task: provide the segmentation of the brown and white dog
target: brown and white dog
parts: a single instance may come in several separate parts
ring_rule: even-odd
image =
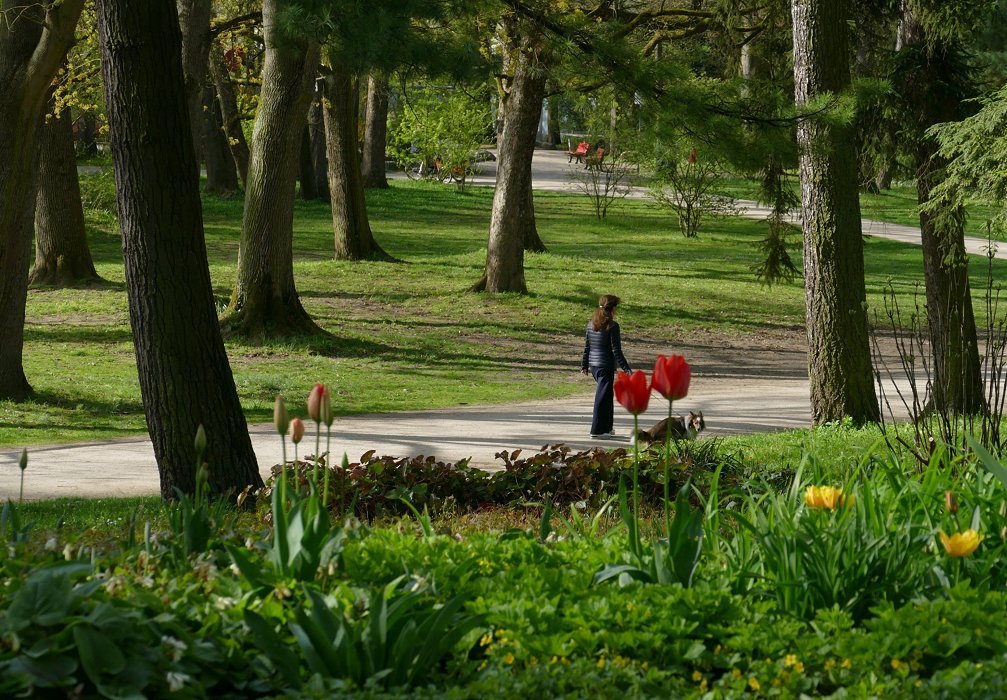
[[[687,417],[675,416],[663,419],[648,430],[638,430],[634,437],[642,445],[665,442],[670,434],[672,440],[694,440],[705,428],[705,421],[702,411],[696,412],[690,411]]]

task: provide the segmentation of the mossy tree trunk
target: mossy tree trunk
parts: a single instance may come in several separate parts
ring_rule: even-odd
[[[97,8],[101,54],[125,266],[127,293],[141,394],[159,472],[162,498],[174,498],[176,488],[187,494],[194,492],[197,461],[194,439],[199,424],[205,427],[208,445],[201,458],[208,464],[211,493],[220,496],[231,495],[249,485],[259,488],[262,484],[217,321],[204,239],[199,186],[180,61],[165,60],[179,55],[181,39],[174,5],[168,0],[98,0]]]
[[[336,260],[391,259],[374,238],[370,229],[359,159],[357,138],[358,128],[358,82],[349,69],[337,64],[330,69],[324,79],[325,98],[323,104],[328,170],[328,187],[331,198],[335,256]]]
[[[473,287],[474,291],[527,293],[524,269],[524,251],[537,242],[544,249],[536,231],[532,191],[532,159],[545,88],[546,78],[543,68],[539,63],[540,42],[534,32],[526,31],[522,35],[509,63],[513,71],[504,111],[504,126],[498,141],[497,177],[492,209],[485,274]]]
[[[294,284],[292,243],[293,235],[293,213],[301,136],[319,57],[318,45],[307,41],[298,43],[279,35],[278,18],[281,0],[265,0],[263,8],[265,55],[260,99],[254,127],[242,225],[236,285],[222,324],[227,332],[253,339],[322,333],[303,308]]]
[[[36,192],[35,175],[37,129],[49,87],[74,38],[74,31],[84,0],[65,0],[61,3],[26,4],[12,0],[0,0],[3,19],[0,23],[0,175],[0,399],[20,401],[29,397],[31,390],[23,369],[24,323]]]
[[[40,119],[37,148],[38,160],[37,192],[34,218],[35,238],[35,260],[28,284],[67,287],[85,285],[101,281],[95,269],[87,241],[74,147],[70,108],[64,108],[58,117],[54,115],[47,119],[44,113]]]
[[[813,421],[817,424],[849,418],[858,424],[879,420],[879,408],[874,386],[870,354],[864,274],[864,258],[859,201],[857,150],[852,127],[813,117],[801,120],[797,132],[805,245],[804,256],[809,373]],[[850,8],[848,0],[792,0],[795,95],[799,108],[826,94],[840,95],[850,87],[848,23]]]
[[[389,188],[385,168],[387,136],[388,96],[388,80],[383,74],[371,73],[368,78],[363,154],[361,167],[364,187],[378,189]]]

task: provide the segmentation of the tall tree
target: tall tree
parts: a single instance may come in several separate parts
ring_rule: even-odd
[[[74,38],[74,29],[81,12],[83,0],[48,1],[25,4],[16,0],[0,0],[0,109],[0,399],[25,400],[32,391],[23,371],[23,338],[35,195],[34,174],[36,133],[48,89]]]
[[[260,100],[253,131],[251,160],[247,180],[236,284],[223,323],[226,330],[242,336],[256,338],[320,333],[320,329],[308,315],[301,304],[295,285],[293,270],[293,210],[300,143],[319,58],[319,46],[313,41],[288,35],[280,22],[282,0],[265,0],[263,7],[263,34],[265,53]]]
[[[387,77],[373,70],[368,77],[363,153],[361,166],[364,188],[384,189],[388,187],[385,169],[389,89]]]
[[[331,197],[335,258],[341,260],[392,259],[374,238],[370,228],[357,145],[359,92],[357,79],[347,67],[338,63],[330,66],[324,77],[324,94],[323,107],[328,168],[328,187]]]
[[[203,89],[203,109],[199,115],[200,122],[202,126],[202,149],[206,170],[206,183],[205,188],[207,192],[225,196],[234,194],[238,188],[238,179],[236,166],[227,137],[223,129],[223,118],[213,85],[208,83]]]
[[[797,132],[805,246],[804,261],[809,368],[812,414],[815,424],[849,418],[860,424],[879,419],[879,406],[875,395],[869,345],[860,208],[857,188],[858,178],[857,152],[852,125],[810,116],[800,122]],[[792,0],[795,99],[799,107],[841,95],[850,88],[849,37],[850,4],[848,0]]]
[[[247,181],[249,157],[249,149],[241,124],[241,120],[234,88],[228,68],[224,58],[224,52],[215,42],[211,47],[209,58],[210,71],[219,103],[223,130],[227,137],[233,159],[243,187]]]
[[[37,192],[34,218],[35,236],[35,261],[29,279],[30,284],[62,286],[76,286],[100,281],[88,245],[73,142],[72,119],[69,108],[64,107],[58,115],[42,115],[38,135],[38,163]]]
[[[472,287],[475,291],[527,293],[524,270],[524,253],[526,241],[535,225],[532,194],[531,165],[547,78],[539,57],[543,48],[540,34],[534,27],[527,25],[514,36],[516,50],[512,63],[512,75],[505,113],[504,127],[498,141],[497,177],[492,210],[486,263],[483,277]]]
[[[204,104],[203,91],[207,70],[211,39],[210,30],[210,21],[212,13],[212,0],[176,0],[178,17],[182,39],[181,57],[185,82],[185,92],[190,123],[192,128],[191,137],[198,167],[202,154],[204,123],[202,117]]]
[[[97,7],[103,72],[124,256],[128,299],[142,400],[159,470],[162,498],[173,498],[176,488],[187,494],[194,490],[197,456],[193,441],[199,425],[204,425],[208,441],[202,457],[209,465],[211,492],[222,495],[262,484],[217,322],[204,238],[199,189],[181,62],[165,58],[180,56],[181,37],[172,0],[98,0]]]
[[[976,327],[968,271],[968,254],[964,248],[965,212],[962,203],[932,199],[932,192],[943,182],[947,161],[939,152],[936,139],[926,131],[937,123],[957,121],[966,116],[963,103],[968,97],[964,83],[970,77],[962,46],[957,39],[930,35],[919,14],[908,1],[903,0],[898,32],[898,68],[895,82],[905,116],[902,134],[915,159],[929,336],[932,356],[932,402],[935,409],[955,413],[976,413],[985,407]]]

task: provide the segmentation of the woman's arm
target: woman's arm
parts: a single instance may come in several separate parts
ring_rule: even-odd
[[[620,329],[618,324],[613,322],[609,329],[609,333],[612,352],[615,359],[620,368],[624,371],[628,373],[632,371],[627,361],[622,352],[621,345]]]

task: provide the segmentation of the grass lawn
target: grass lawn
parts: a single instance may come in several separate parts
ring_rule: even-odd
[[[329,340],[263,344],[227,343],[241,401],[251,422],[268,422],[275,393],[299,398],[315,380],[332,386],[336,414],[408,410],[558,397],[585,391],[577,376],[582,328],[600,293],[613,292],[625,299],[619,313],[628,345],[642,338],[672,352],[683,338],[715,333],[756,336],[769,330],[799,331],[803,323],[804,293],[800,281],[766,288],[752,274],[765,224],[738,218],[708,220],[697,239],[684,239],[668,214],[643,201],[625,201],[603,221],[597,221],[585,196],[536,193],[537,227],[550,252],[526,256],[529,296],[473,294],[465,290],[480,276],[484,263],[492,191],[475,188],[463,192],[427,183],[393,182],[391,189],[367,194],[376,239],[403,263],[333,262],[329,205],[299,202],[295,214],[295,275],[304,306],[332,336]],[[82,290],[32,289],[28,296],[25,354],[26,372],[38,395],[24,405],[0,401],[0,447],[96,439],[145,431],[134,362],[119,244],[108,177],[100,175],[83,178],[91,244],[98,270],[111,284],[106,288]],[[204,205],[207,244],[215,293],[223,305],[234,283],[242,200],[207,197]],[[867,239],[867,285],[870,305],[880,309],[883,290],[890,279],[900,294],[911,295],[921,278],[920,248],[874,239]],[[981,291],[985,272],[976,266],[972,289]]]

